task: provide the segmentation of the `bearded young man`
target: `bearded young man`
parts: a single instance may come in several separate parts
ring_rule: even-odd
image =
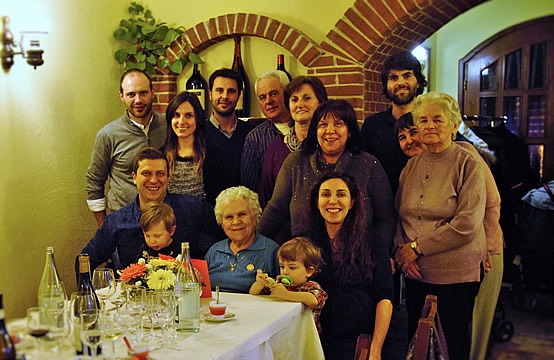
[[[391,106],[388,110],[367,117],[361,129],[363,150],[377,157],[387,174],[393,193],[396,193],[400,174],[408,159],[400,148],[394,126],[396,120],[405,114],[412,111],[415,97],[422,94],[427,82],[422,72],[420,62],[409,52],[401,52],[393,55],[385,61],[381,74],[381,79],[383,88],[382,92],[385,97],[391,101]]]
[[[393,193],[397,192],[400,174],[409,159],[400,148],[397,136],[398,134],[394,127],[397,120],[403,115],[412,111],[416,96],[422,94],[427,82],[422,72],[420,62],[409,52],[401,52],[393,55],[385,61],[381,72],[382,92],[385,97],[391,101],[391,107],[387,110],[367,117],[361,129],[362,145],[363,150],[375,156],[380,162],[388,177]],[[388,334],[383,346],[382,355],[383,359],[404,359],[407,351],[408,340],[407,335],[407,316],[405,307],[401,305],[400,289],[402,288],[401,275],[397,273],[393,276],[395,294],[394,303],[394,309]],[[392,243],[390,250],[392,254]]]

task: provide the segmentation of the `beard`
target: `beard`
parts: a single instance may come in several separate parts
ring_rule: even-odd
[[[416,95],[416,90],[414,89],[406,88],[402,88],[408,90],[408,93],[404,95],[399,95],[395,92],[391,93],[388,94],[391,100],[395,105],[400,105],[398,106],[405,105],[411,103],[414,99]]]
[[[213,106],[213,110],[218,114],[224,117],[226,117],[230,116],[235,113],[235,108],[234,106],[229,108],[230,109],[224,110],[221,109],[217,106]]]

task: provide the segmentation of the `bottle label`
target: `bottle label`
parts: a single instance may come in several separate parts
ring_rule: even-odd
[[[206,111],[205,106],[206,90],[204,89],[188,89],[187,91],[196,95],[197,95],[198,98],[203,110]]]

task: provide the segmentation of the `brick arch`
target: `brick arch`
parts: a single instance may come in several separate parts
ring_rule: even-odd
[[[361,97],[363,102],[363,116],[384,110],[389,106],[389,102],[381,94],[380,68],[385,59],[392,54],[402,50],[410,50],[425,40],[444,25],[459,15],[484,2],[486,0],[416,0],[408,1],[394,0],[357,0],[338,21],[321,44],[321,48],[327,52],[348,60],[362,67],[363,79],[363,93]],[[315,74],[319,73],[320,69],[315,69]]]
[[[200,52],[214,44],[229,38],[236,34],[265,38],[282,46],[308,68],[308,74],[318,76],[326,86],[329,96],[333,98],[344,98],[354,106],[359,120],[363,120],[367,115],[386,109],[390,103],[381,95],[380,68],[384,60],[392,54],[401,50],[409,50],[426,39],[441,27],[452,19],[486,0],[357,0],[337,22],[320,44],[316,43],[299,30],[288,24],[261,15],[241,13],[222,15],[197,24],[187,30],[183,37],[173,43],[169,52],[174,56],[190,51]]]
[[[259,37],[267,39],[280,45],[287,50],[300,61],[303,65],[308,67],[321,55],[321,51],[318,45],[299,30],[289,25],[274,19],[261,15],[241,13],[229,14],[211,18],[188,29],[182,38],[177,40],[172,46],[172,50],[177,54],[187,51],[192,50],[199,52],[218,42],[225,40],[232,37],[236,34]],[[187,42],[193,49],[187,47]]]

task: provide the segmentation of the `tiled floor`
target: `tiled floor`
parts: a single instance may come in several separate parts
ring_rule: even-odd
[[[532,311],[521,311],[515,310],[510,300],[512,295],[511,293],[503,293],[504,304],[504,308],[506,312],[504,320],[509,321],[513,324],[514,333],[510,341],[503,343],[495,343],[493,348],[491,360],[535,360],[554,359],[554,295],[537,294],[536,298],[537,302]]]

